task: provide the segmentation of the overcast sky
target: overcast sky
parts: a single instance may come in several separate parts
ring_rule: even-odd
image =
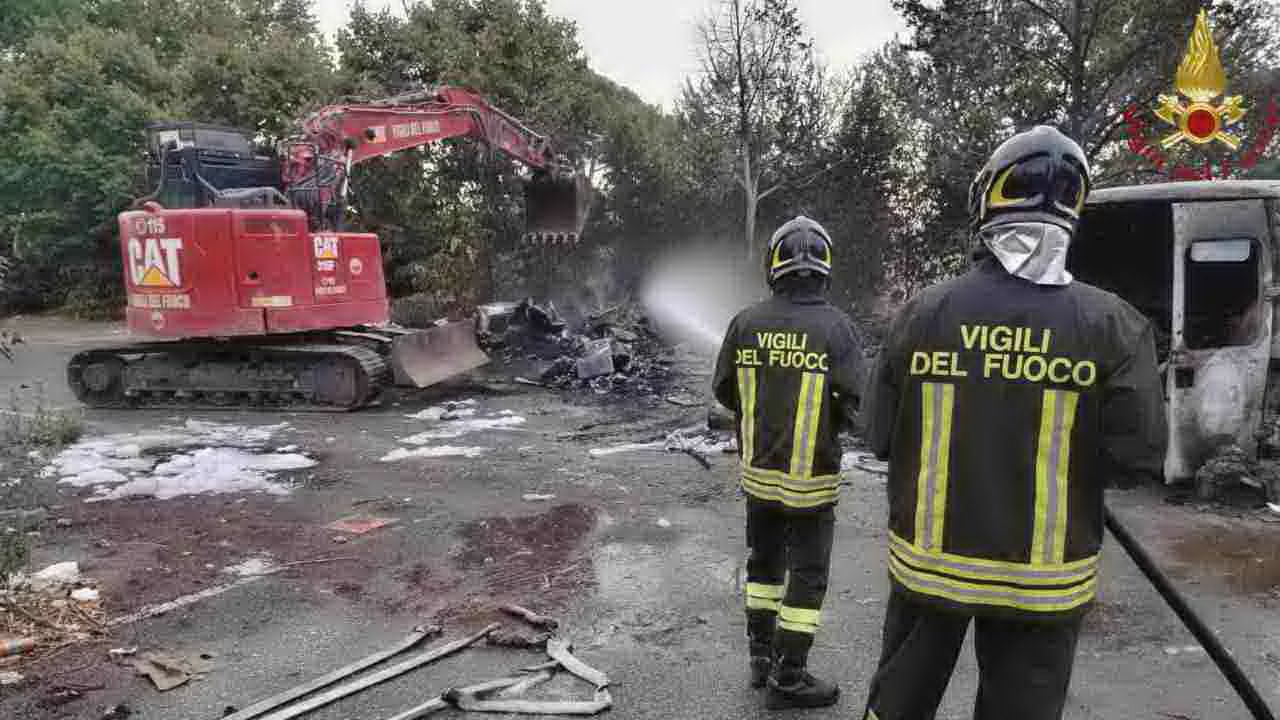
[[[694,25],[713,0],[547,0],[550,11],[578,22],[580,38],[592,66],[599,72],[637,92],[647,100],[668,105],[678,95],[683,76],[697,69],[694,47]],[[796,0],[808,30],[814,36],[819,50],[834,68],[846,68],[903,29],[901,21],[890,7],[890,0]],[[353,0],[315,0],[317,16],[323,30],[330,35],[345,22]],[[367,6],[401,8],[400,0],[366,0]]]

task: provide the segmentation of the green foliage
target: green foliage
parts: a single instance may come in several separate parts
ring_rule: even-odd
[[[28,564],[30,557],[30,540],[21,527],[10,532],[0,528],[0,581],[24,569]]]
[[[0,424],[0,437],[6,450],[12,454],[34,448],[49,448],[56,449],[78,440],[83,431],[83,417],[79,410],[67,410],[49,407],[43,385],[39,384],[29,398],[20,397],[16,390],[10,389],[8,409],[3,412],[3,420]]]
[[[1244,92],[1258,98],[1276,64],[1276,12],[1266,0],[1238,0],[1204,3],[1198,0],[950,0],[939,3],[916,0],[894,0],[912,30],[906,44],[915,59],[900,63],[896,92],[906,113],[901,120],[912,132],[903,150],[920,159],[913,177],[921,190],[914,231],[900,247],[908,257],[937,259],[933,266],[904,279],[911,286],[963,263],[968,241],[967,187],[991,150],[1019,128],[1037,124],[1055,124],[1079,141],[1094,162],[1095,185],[1159,181],[1145,160],[1135,157],[1123,144],[1123,112],[1129,104],[1149,109],[1159,93],[1169,93],[1196,14],[1202,5],[1211,5],[1211,19],[1234,92]],[[1204,162],[1199,150],[1187,149],[1174,159],[1197,167]],[[1255,112],[1240,129],[1248,136],[1262,115]]]
[[[476,87],[495,105],[553,140],[554,146],[594,181],[598,191],[585,235],[592,245],[609,245],[635,263],[618,263],[625,270],[644,266],[640,260],[677,241],[701,219],[691,212],[694,158],[681,141],[679,122],[588,69],[572,23],[549,15],[542,2],[513,0],[441,0],[410,5],[405,17],[357,6],[347,27],[338,36],[340,88],[351,96],[378,97],[437,83]],[[508,159],[490,156],[465,140],[412,151],[364,164],[352,174],[358,225],[380,234],[393,294],[423,294],[440,307],[453,308],[494,293],[558,295],[594,254],[589,250],[570,254],[553,268],[526,263],[517,244],[522,232],[522,194],[525,171]]]
[[[331,72],[325,48],[305,1],[293,0],[60,0],[54,3],[17,3],[60,8],[57,12],[30,11],[0,41],[0,101],[0,135],[14,140],[0,147],[0,254],[9,254],[17,265],[5,290],[0,290],[0,311],[73,303],[77,308],[121,306],[115,215],[148,189],[142,186],[141,159],[144,125],[164,118],[182,118],[231,124],[259,131],[267,141],[285,135],[299,109],[326,96]]]

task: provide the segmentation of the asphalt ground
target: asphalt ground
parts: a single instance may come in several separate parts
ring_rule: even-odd
[[[147,430],[195,419],[246,426],[288,422],[278,439],[318,458],[318,467],[288,476],[294,487],[287,496],[233,495],[85,502],[88,492],[35,477],[31,464],[10,463],[3,473],[21,473],[37,499],[70,524],[45,523],[33,547],[33,566],[74,559],[98,584],[111,616],[227,582],[224,567],[265,552],[279,562],[341,558],[272,575],[171,613],[116,629],[100,640],[4,668],[23,673],[25,682],[0,689],[0,718],[97,718],[121,702],[139,719],[212,719],[393,644],[420,623],[440,622],[451,639],[501,617],[494,606],[514,601],[559,618],[580,657],[612,678],[613,717],[740,719],[767,716],[760,694],[747,688],[740,573],[744,554],[743,501],[734,487],[734,457],[715,457],[709,471],[685,455],[648,450],[592,458],[590,449],[655,439],[699,420],[702,411],[644,397],[562,393],[473,379],[393,398],[380,407],[344,415],[90,411],[84,415],[89,435]],[[1112,494],[1109,503],[1170,573],[1272,704],[1280,707],[1280,527],[1253,513],[1235,513],[1170,503],[1163,488]],[[1099,605],[1084,625],[1066,718],[1243,718],[1247,713],[1212,664],[1113,541],[1107,544]],[[830,590],[810,669],[840,682],[844,691],[837,707],[790,715],[818,718],[859,717],[878,654],[886,592],[883,478],[850,469],[840,505]],[[423,702],[447,688],[499,677],[544,658],[538,651],[480,645],[307,715],[318,720],[378,720]],[[18,324],[27,340],[13,364],[0,361],[0,399],[13,390],[22,406],[39,394],[51,406],[75,407],[62,382],[63,363],[76,349],[121,340],[109,326],[26,319]],[[507,410],[528,419],[518,430],[476,434],[455,442],[488,448],[482,457],[378,461],[425,424],[405,417],[434,403],[474,398],[488,414]],[[108,649],[129,646],[209,659],[212,671],[164,694],[108,656]],[[963,656],[938,717],[969,718],[976,686],[976,666],[969,649]],[[325,524],[353,514],[374,514],[396,522],[339,543]],[[534,696],[590,698],[590,687],[561,676]],[[677,383],[703,393],[706,365],[690,361]]]

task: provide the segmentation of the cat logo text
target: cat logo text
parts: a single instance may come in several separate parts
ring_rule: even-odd
[[[174,289],[182,286],[181,265],[181,252],[183,248],[182,238],[166,238],[146,237],[129,239],[127,246],[128,250],[130,275],[133,285],[144,288],[165,289]]]

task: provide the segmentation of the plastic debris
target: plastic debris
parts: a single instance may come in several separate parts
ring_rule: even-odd
[[[129,662],[137,672],[148,677],[159,691],[164,692],[180,686],[188,682],[192,677],[205,674],[212,670],[213,666],[205,655],[187,656],[156,652],[149,652]]]
[[[545,494],[527,493],[522,495],[522,500],[529,502],[534,502],[549,501],[555,499],[557,495],[551,494]]]
[[[0,671],[0,686],[9,686],[18,684],[24,681],[24,676],[18,672],[12,671]]]
[[[36,639],[28,637],[12,639],[0,640],[0,658],[20,655],[30,652],[36,648]]]
[[[873,453],[861,452],[846,452],[842,458],[842,467],[847,468],[851,467],[866,472],[878,475],[887,475],[889,470],[888,462],[877,460]]]
[[[326,526],[327,529],[359,535],[365,534],[371,531],[397,522],[396,518],[389,518],[364,515],[355,515],[335,521]]]
[[[99,601],[100,597],[99,591],[95,589],[86,587],[82,587],[71,592],[70,596],[72,600],[81,603],[95,603]]]
[[[32,590],[36,592],[46,592],[77,583],[80,578],[78,563],[71,561],[51,565],[30,576],[29,583]]]

